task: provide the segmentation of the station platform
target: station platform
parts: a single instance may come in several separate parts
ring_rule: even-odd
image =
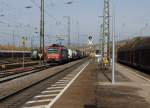
[[[109,71],[102,71],[98,65],[98,64],[92,61],[91,60],[88,66],[87,66],[81,74],[75,81],[67,90],[58,100],[52,107],[53,108],[150,108],[150,82],[149,78],[144,77],[135,72],[131,69],[119,64],[116,64],[116,83],[114,84],[111,83],[111,72]]]

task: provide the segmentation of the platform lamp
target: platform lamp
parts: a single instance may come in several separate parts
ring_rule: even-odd
[[[112,53],[112,84],[115,84],[115,0],[112,0],[113,4],[112,2],[112,6],[113,10],[112,15],[113,13],[112,18],[112,47],[113,45],[112,50],[113,48]]]

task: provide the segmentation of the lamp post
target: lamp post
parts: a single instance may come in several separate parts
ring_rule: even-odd
[[[70,16],[65,16],[63,17],[67,18],[68,22],[68,46],[69,48],[71,43],[70,40]]]
[[[14,53],[13,55],[15,44],[15,36],[14,31],[13,29],[13,33],[12,37],[13,35],[13,39],[12,52],[12,61],[14,58]]]
[[[113,15],[112,22],[112,32],[113,30],[112,35],[112,47],[113,45],[112,50],[112,84],[115,84],[115,0],[113,0],[113,13],[112,17]]]
[[[77,45],[78,43],[78,48],[80,48],[80,38],[79,25],[79,21],[77,21],[77,30],[78,40]]]

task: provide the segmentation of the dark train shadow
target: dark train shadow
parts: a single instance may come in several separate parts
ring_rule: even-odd
[[[99,65],[98,63],[98,69],[101,70],[101,71],[108,81],[111,82],[112,81],[110,77],[109,79],[109,76],[106,74],[109,74],[110,70],[108,69],[103,68],[100,63]]]
[[[95,105],[84,105],[84,108],[97,108],[97,106]]]

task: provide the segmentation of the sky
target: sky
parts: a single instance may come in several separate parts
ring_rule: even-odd
[[[63,44],[67,44],[67,20],[65,16],[70,16],[71,22],[71,44],[78,44],[87,43],[88,36],[93,36],[94,43],[100,42],[99,41],[100,24],[102,23],[102,18],[97,17],[103,15],[103,0],[45,0],[45,38],[46,46],[53,43],[57,43],[57,37],[61,37],[64,38]],[[24,35],[28,37],[27,45],[31,45],[31,37],[34,45],[38,45],[39,41],[39,33],[34,32],[39,32],[40,22],[40,0],[0,0],[0,44],[12,44],[13,42],[17,45],[21,44],[21,39]],[[115,16],[116,38],[117,40],[121,40],[131,38],[138,36],[145,35],[150,36],[150,10],[149,3],[150,5],[150,0],[110,0],[110,13],[112,13],[112,1],[116,2],[115,3]],[[78,31],[80,35],[80,41],[78,41],[77,37]],[[71,1],[71,4],[65,4]],[[24,8],[28,6],[33,8]],[[14,37],[14,42],[13,40]]]

